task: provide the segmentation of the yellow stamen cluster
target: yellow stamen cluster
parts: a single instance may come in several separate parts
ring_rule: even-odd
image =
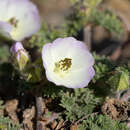
[[[61,70],[66,71],[70,68],[72,63],[71,62],[72,59],[68,58],[64,58],[66,59],[59,61],[59,66]]]
[[[19,26],[18,25],[18,20],[13,17],[11,18],[10,18],[8,22],[15,27]]]
[[[63,59],[65,60],[60,60],[60,61],[55,63],[54,72],[57,73],[58,73],[62,78],[64,74],[68,72],[68,71],[71,67],[72,63],[72,59],[68,58]]]

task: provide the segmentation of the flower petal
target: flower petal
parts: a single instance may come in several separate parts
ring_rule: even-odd
[[[86,87],[91,80],[95,74],[95,69],[94,71],[93,67],[91,67],[87,69],[78,70],[80,71],[71,72],[70,75],[67,76],[66,79],[63,80],[66,81],[64,85],[65,86],[66,86],[70,88],[81,88]]]
[[[69,73],[68,76],[67,76],[63,78],[60,77],[55,74],[52,70],[48,70],[47,68],[46,72],[46,75],[48,80],[55,83],[56,85],[60,86],[64,86],[70,88],[81,88],[86,87],[91,80],[95,74],[95,69],[94,71],[93,67],[89,67],[91,68],[84,70],[86,69],[84,69],[74,72]]]
[[[74,48],[76,49],[72,49],[70,53],[70,56],[68,57],[73,58],[72,61],[72,70],[77,71],[75,70],[81,69],[85,67],[86,68],[88,68],[94,64],[94,60],[91,54],[87,49],[86,51],[83,47],[83,49],[76,47]]]
[[[52,44],[52,50],[53,60],[56,62],[67,57],[69,52],[70,50],[71,52],[72,47],[71,49],[71,44],[77,42],[76,39],[75,39],[72,37],[69,37],[65,38],[59,38],[55,40]],[[59,56],[60,54],[60,58]]]
[[[5,22],[1,22],[0,20],[0,37],[5,40],[7,40],[11,39],[10,32],[12,31],[13,27],[9,24]]]
[[[47,68],[49,67],[50,69],[50,65],[52,68],[53,65],[51,64],[54,64],[53,60],[52,57],[53,59],[51,51],[52,50],[51,46],[52,48],[52,44],[51,43],[47,43],[47,44],[43,46],[42,51],[42,56],[44,67]]]

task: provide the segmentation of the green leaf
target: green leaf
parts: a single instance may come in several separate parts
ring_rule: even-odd
[[[74,121],[79,119],[88,114],[92,113],[97,104],[99,104],[100,100],[100,99],[95,97],[92,91],[87,88],[82,88],[78,89],[75,89],[74,92],[71,93],[71,92],[62,93],[61,106],[66,109],[65,113],[66,117],[69,121]]]
[[[115,71],[113,72],[112,76],[108,79],[107,83],[111,86],[118,91],[128,89],[129,87],[129,78],[130,74],[128,70],[122,67],[117,67]]]

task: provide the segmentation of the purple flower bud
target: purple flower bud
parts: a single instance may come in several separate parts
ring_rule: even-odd
[[[20,69],[20,70],[24,69],[24,68],[29,60],[29,58],[28,54],[24,48],[23,47],[22,43],[20,42],[16,42],[11,48],[10,50],[13,56],[15,57],[16,61],[17,62]]]
[[[43,46],[42,53],[43,66],[44,66],[46,73],[47,79],[57,85],[62,85],[69,88],[81,88],[86,87],[91,80],[95,74],[95,71],[93,67],[94,62],[94,58],[93,57],[89,51],[86,46],[83,42],[79,41],[72,37],[69,37],[65,38],[59,38],[54,41]]]

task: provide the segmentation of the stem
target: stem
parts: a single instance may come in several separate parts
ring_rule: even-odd
[[[90,116],[95,116],[99,113],[97,112],[93,112],[95,113],[88,114],[84,116],[78,120],[74,122],[70,125],[66,124],[68,125],[65,125],[61,126],[58,130],[62,129],[60,128],[65,128],[66,126],[66,130],[67,129],[73,125],[78,124],[83,121],[83,120],[88,118]]]
[[[44,81],[41,81],[40,85],[39,85],[37,94],[35,95],[36,105],[36,130],[44,130],[44,125],[42,121],[41,120],[44,113],[43,101],[42,94],[42,88],[47,82],[46,78]]]
[[[98,112],[94,112],[96,113],[92,113],[84,116],[72,124],[78,124],[85,119],[86,119],[90,116],[94,116],[98,114]]]
[[[37,119],[40,119],[41,115],[42,117],[43,111],[42,98],[43,97],[39,96],[37,98],[36,96],[36,101],[37,113]]]
[[[34,97],[36,98],[36,108],[37,114],[36,112],[37,116],[36,114],[37,118],[36,127],[36,130],[40,130],[44,129],[44,127],[41,121],[40,120],[43,115],[44,111],[43,107],[43,103],[42,96],[38,96]]]
[[[92,26],[91,25],[87,25],[84,29],[84,42],[88,44],[87,45],[89,49],[90,50],[91,50],[92,44]]]

